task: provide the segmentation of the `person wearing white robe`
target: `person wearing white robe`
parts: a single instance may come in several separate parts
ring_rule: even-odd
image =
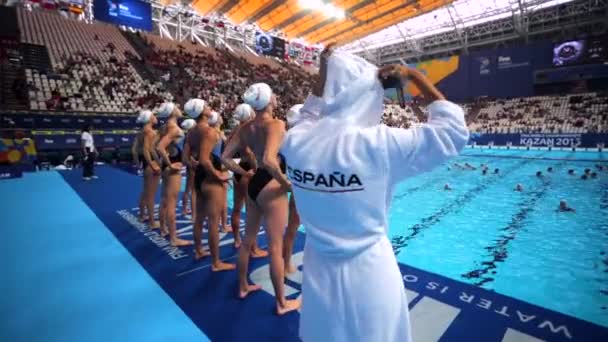
[[[427,123],[410,129],[392,128],[380,124],[383,107],[383,89],[379,80],[377,68],[358,57],[335,51],[329,58],[326,66],[322,65],[322,76],[325,80],[321,99],[310,95],[301,111],[310,114],[288,131],[281,150],[288,164],[288,174],[297,203],[297,209],[306,231],[304,254],[300,335],[303,341],[374,341],[411,341],[408,306],[402,278],[387,233],[388,214],[394,187],[402,180],[430,170],[456,155],[465,145],[469,136],[462,108],[445,100],[439,91],[419,72],[400,66],[384,67],[379,73],[402,77],[413,82],[427,99],[433,101],[428,107],[429,115]]]

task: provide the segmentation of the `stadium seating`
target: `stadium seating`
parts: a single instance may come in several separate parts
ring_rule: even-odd
[[[586,93],[561,96],[545,96],[486,101],[475,121],[468,123],[471,131],[483,133],[595,133],[608,131],[608,96],[594,93]]]
[[[137,49],[133,48],[133,40],[127,40],[117,27],[101,23],[88,24],[64,18],[51,11],[29,11],[19,8],[17,11],[22,43],[46,45],[54,71],[46,73],[33,69],[25,69],[30,109],[102,112],[133,112],[145,108],[153,108],[166,99],[182,103],[193,96],[205,98],[227,119],[241,100],[240,96],[251,83],[268,82],[278,96],[279,107],[276,113],[281,119],[291,105],[302,102],[310,90],[315,76],[310,71],[294,65],[242,51],[231,51],[206,47],[188,42],[178,42],[152,34],[142,33],[134,36],[141,40]],[[479,99],[469,104],[463,104],[468,114],[467,118],[471,132],[486,133],[591,133],[608,131],[608,95],[592,93],[557,96],[543,96],[509,99]],[[383,121],[390,126],[409,127],[424,120],[424,108],[413,102],[405,110],[393,104],[386,105]],[[153,82],[142,78],[134,66],[134,60],[139,67],[150,68]],[[144,57],[142,47],[152,52]]]
[[[98,23],[91,25],[64,18],[52,12],[38,11],[29,12],[18,8],[19,24],[23,33],[21,39],[26,43],[46,45],[54,70],[54,74],[41,74],[37,70],[25,69],[26,79],[33,89],[29,90],[30,110],[69,110],[103,112],[131,112],[139,110],[145,105],[155,105],[165,99],[172,99],[171,94],[163,91],[160,81],[153,84],[146,83],[126,59],[126,55],[139,56],[115,26]],[[154,103],[146,103],[145,98],[152,98]]]

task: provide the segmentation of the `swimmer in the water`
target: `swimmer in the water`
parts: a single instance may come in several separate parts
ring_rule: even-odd
[[[448,183],[447,182],[444,186],[444,190],[447,191],[451,191],[452,189]]]
[[[468,162],[464,164],[465,168],[469,169],[470,170],[476,170],[477,168],[471,165]]]
[[[592,172],[590,175],[591,178],[593,179],[597,178],[597,173],[596,172]]]
[[[494,170],[494,174],[499,174],[500,170],[497,168],[495,169]]]
[[[160,159],[156,151],[155,147],[158,141],[158,133],[154,128],[158,121],[155,115],[150,111],[143,111],[140,115],[140,121],[143,125],[143,153],[142,164],[143,172],[145,205],[146,205],[148,216],[148,223],[151,229],[156,229],[160,228],[159,222],[154,220],[154,216],[155,198],[158,187],[161,174]]]
[[[523,190],[523,186],[519,183],[518,183],[515,188],[515,191],[520,192],[524,191]]]
[[[191,166],[190,159],[189,146],[190,130],[196,126],[196,121],[192,119],[186,119],[181,123],[181,127],[186,135],[183,145],[182,154],[182,164],[186,166],[186,180],[185,189],[182,195],[182,211],[184,215],[192,214],[193,210],[192,211],[193,206],[192,202],[193,192],[192,190],[194,181],[194,171]],[[188,153],[185,151],[188,150]]]
[[[195,252],[195,259],[198,260],[210,254],[202,248],[202,229],[203,221],[207,218],[209,238],[208,236],[210,252],[212,259],[212,271],[225,271],[235,269],[235,265],[221,261],[219,253],[219,224],[223,210],[226,195],[224,185],[229,179],[229,175],[224,171],[219,156],[223,147],[223,142],[217,129],[211,126],[219,122],[219,116],[203,99],[191,99],[185,106],[187,113],[197,121],[197,126],[190,140],[191,154],[199,159],[195,171],[194,188],[197,192],[196,207],[196,220],[194,226]]]
[[[563,212],[575,212],[575,209],[571,207],[569,207],[566,201],[566,200],[561,199],[563,200],[560,200],[558,211]]]
[[[138,170],[143,169],[142,164],[143,159],[144,161],[143,152],[143,148],[144,144],[143,141],[144,133],[142,128],[136,135],[134,138],[133,143],[131,150],[133,162],[134,167]],[[147,219],[146,208],[146,204],[145,179],[142,178],[143,185],[142,190],[140,194],[138,204],[139,212],[139,216],[138,218],[139,222],[145,222]],[[138,124],[143,124],[143,112],[138,115],[137,121]]]
[[[536,173],[536,177],[543,177],[543,175],[541,171],[537,171]]]
[[[552,167],[548,167],[547,172],[549,173],[553,172],[553,168]]]
[[[176,211],[179,194],[181,189],[182,151],[182,144],[185,137],[184,133],[177,124],[178,119],[183,116],[181,111],[173,102],[164,102],[158,110],[160,116],[168,118],[162,129],[161,138],[157,147],[158,154],[163,162],[163,169],[164,205],[161,205],[161,210],[164,210],[164,227],[161,219],[161,228],[163,236],[167,234],[167,227],[170,238],[171,245],[175,247],[187,246],[192,245],[192,241],[179,238],[177,234],[176,221]]]
[[[575,171],[574,169],[569,169],[568,172],[569,175],[574,175]]]
[[[269,239],[270,267],[270,273],[276,297],[276,312],[280,315],[300,308],[300,300],[289,300],[285,298],[284,283],[284,277],[285,267],[283,255],[283,237],[288,221],[288,214],[289,202],[287,194],[291,189],[291,184],[286,175],[286,163],[278,153],[285,134],[285,125],[283,121],[274,118],[274,111],[277,106],[277,100],[270,87],[263,83],[258,83],[249,87],[243,96],[244,101],[250,105],[256,112],[255,118],[241,126],[232,138],[222,156],[223,161],[231,171],[244,177],[250,177],[248,188],[246,231],[244,240],[239,251],[238,269],[239,273],[239,298],[244,298],[252,291],[260,290],[260,285],[249,285],[248,280],[248,266],[251,248],[256,239],[262,220],[266,221],[266,232]],[[257,161],[262,163],[258,169],[246,171],[236,163],[232,159],[236,152],[242,151],[244,147],[248,147],[254,152]]]
[[[461,170],[465,169],[465,167],[464,167],[458,163],[453,163],[454,166]]]
[[[487,173],[487,169],[483,169],[482,171],[482,175],[486,175]]]
[[[590,177],[586,174],[583,174],[581,177],[582,180],[586,180]]]
[[[592,171],[588,168],[587,167],[584,171],[585,175],[589,175],[591,172]]]

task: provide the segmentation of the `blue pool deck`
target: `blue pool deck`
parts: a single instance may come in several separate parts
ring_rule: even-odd
[[[173,249],[157,233],[138,223],[135,205],[141,189],[141,178],[119,169],[105,166],[98,168],[99,181],[82,182],[80,170],[26,174],[23,178],[0,181],[2,228],[5,244],[0,256],[3,275],[2,287],[0,341],[168,341],[298,341],[298,313],[293,313],[281,318],[273,314],[273,296],[266,259],[251,261],[250,279],[264,288],[246,300],[236,299],[236,272],[212,273],[208,259],[194,262],[191,248]],[[573,341],[608,341],[608,328],[415,267],[400,264],[410,304],[414,341],[500,341],[504,342]],[[299,232],[294,253],[300,271],[286,279],[286,292],[294,298],[300,295],[302,253],[305,235]],[[221,234],[221,254],[224,259],[235,260],[236,255],[230,235]],[[178,230],[183,237],[191,236],[192,227],[189,218],[178,215]],[[267,245],[262,232],[259,237],[260,246]]]

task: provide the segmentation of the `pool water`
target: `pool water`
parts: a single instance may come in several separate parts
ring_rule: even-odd
[[[608,171],[597,171],[594,164],[608,165],[608,155],[596,152],[497,150],[466,149],[460,157],[449,161],[450,171],[447,164],[431,172],[409,179],[398,186],[394,193],[390,216],[390,229],[389,234],[399,261],[409,265],[475,285],[608,327]],[[556,212],[560,199],[566,199],[576,212]],[[584,180],[580,178],[586,167],[598,173],[598,179]],[[474,165],[478,170],[461,170],[453,166],[454,163]],[[490,167],[489,173],[483,176],[479,167],[483,163]],[[524,192],[513,191],[517,183],[522,183]],[[452,191],[443,190],[444,183],[449,183]],[[575,169],[577,173],[573,176],[567,174],[568,169]],[[539,178],[534,175],[542,170],[544,177]],[[547,173],[547,167],[553,167],[553,173]],[[495,168],[499,168],[499,174],[493,174]]]
[[[432,171],[407,180],[395,188],[389,219],[389,237],[399,261],[406,264],[460,281],[472,284],[543,307],[608,327],[608,170],[596,171],[595,164],[608,165],[608,154],[584,152],[467,149],[457,158],[453,158],[449,163]],[[560,199],[566,199],[569,205],[577,209],[575,213],[556,212]],[[598,172],[598,179],[583,180],[579,178],[586,168]],[[453,163],[470,164],[478,168],[474,171],[457,169]],[[489,166],[488,174],[483,176],[479,167],[482,163]],[[517,183],[522,183],[524,192],[513,191]],[[232,209],[232,188],[228,195],[228,204]],[[449,183],[452,191],[443,191],[443,185]],[[570,169],[575,169],[576,173],[573,177],[566,173]],[[537,171],[543,171],[544,178],[535,177]],[[547,172],[548,167],[554,168],[552,173]],[[499,175],[493,173],[495,168],[499,169]]]

